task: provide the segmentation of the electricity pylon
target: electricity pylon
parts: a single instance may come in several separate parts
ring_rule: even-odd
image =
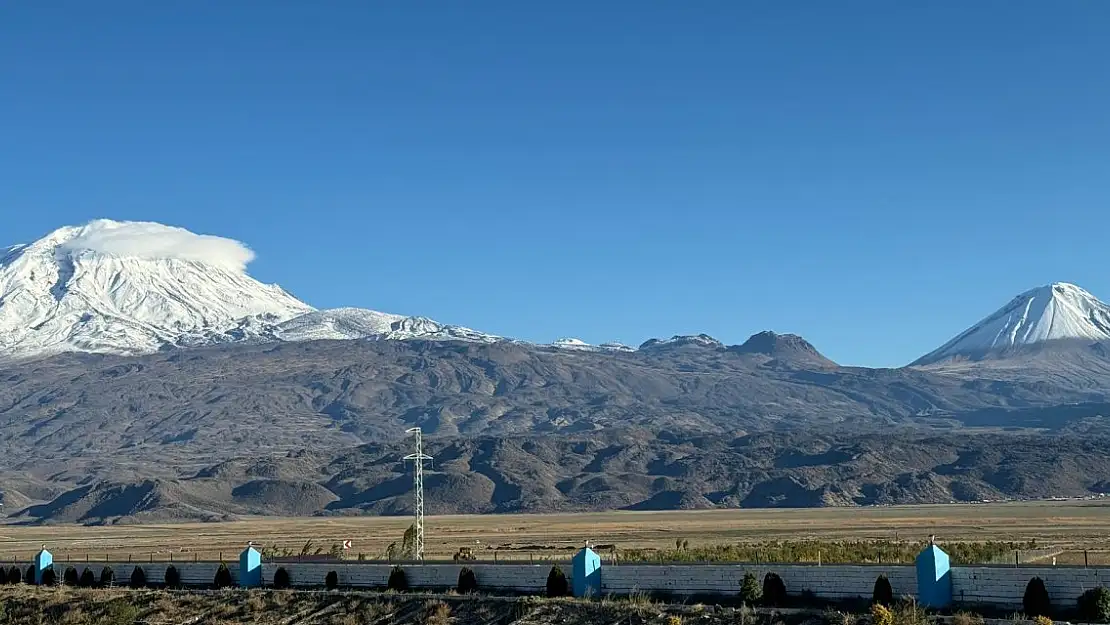
[[[423,481],[423,461],[432,459],[432,457],[424,454],[422,450],[422,432],[420,427],[406,429],[406,433],[415,435],[415,453],[405,456],[404,460],[414,460],[414,473],[415,507],[414,514],[415,520],[414,525],[415,529],[414,552],[414,559],[423,561],[424,557],[424,504]]]

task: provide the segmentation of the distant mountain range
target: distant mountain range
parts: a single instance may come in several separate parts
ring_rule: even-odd
[[[0,446],[9,461],[0,476],[5,511],[25,520],[98,522],[188,518],[217,519],[242,514],[402,513],[408,504],[402,456],[405,428],[422,427],[437,458],[430,474],[429,509],[440,513],[777,505],[841,505],[1053,496],[1096,496],[1110,489],[1110,471],[1095,443],[1110,438],[1110,308],[1077,286],[1061,283],[1030,290],[907,368],[883,369],[838,366],[800,336],[763,331],[732,347],[704,334],[649,340],[636,348],[615,344],[592,346],[571,338],[540,346],[424,319],[357,309],[316,310],[279,288],[254,281],[244,270],[251,252],[236,242],[151,223],[97,221],[82,227],[63,228],[34,243],[0,251]]]

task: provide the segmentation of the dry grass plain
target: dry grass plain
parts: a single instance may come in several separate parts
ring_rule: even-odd
[[[1041,547],[1055,546],[1060,563],[1082,564],[1083,550],[1090,550],[1090,564],[1110,564],[1110,501],[1083,501],[851,508],[628,512],[536,515],[443,516],[426,518],[427,557],[449,559],[459,547],[470,546],[481,559],[517,560],[570,551],[589,540],[597,544],[614,544],[624,548],[673,548],[676,539],[685,538],[695,545],[783,540],[923,540],[935,533],[940,541],[1037,541]],[[388,544],[399,540],[412,519],[405,517],[310,517],[306,518],[253,518],[234,522],[209,524],[86,526],[0,526],[0,559],[28,560],[42,544],[47,544],[58,560],[115,559],[157,560],[230,559],[247,543],[299,552],[307,540],[327,550],[334,542],[353,540],[352,558],[361,552],[368,558],[382,557]]]

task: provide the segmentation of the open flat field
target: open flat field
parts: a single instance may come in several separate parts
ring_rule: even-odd
[[[729,510],[674,512],[625,512],[543,515],[430,516],[426,520],[427,557],[450,558],[459,547],[470,546],[481,559],[518,559],[568,553],[588,540],[596,544],[614,544],[622,548],[673,548],[676,538],[687,538],[692,546],[774,540],[925,540],[934,533],[940,541],[1038,541],[1038,546],[1051,547],[1061,563],[1082,564],[1083,549],[1090,550],[1090,564],[1110,564],[1110,502],[1090,501],[854,508]],[[0,526],[0,559],[29,559],[42,544],[47,544],[57,559],[197,559],[232,558],[250,540],[263,547],[289,548],[298,553],[308,540],[327,551],[334,542],[353,540],[352,557],[381,558],[390,542],[400,542],[410,517],[322,517],[318,518],[259,518],[227,523],[166,525],[76,526]]]

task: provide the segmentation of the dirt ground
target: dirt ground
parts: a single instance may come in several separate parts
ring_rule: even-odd
[[[1038,541],[1038,546],[1053,547],[1060,563],[1082,564],[1083,550],[1088,550],[1089,564],[1110,564],[1110,502],[1088,501],[857,508],[726,510],[675,512],[625,512],[542,515],[429,516],[426,520],[427,557],[447,559],[461,547],[470,547],[482,559],[515,560],[569,553],[589,540],[596,544],[615,544],[622,548],[671,547],[681,537],[696,545],[773,540],[840,539],[924,540],[933,533],[942,541]],[[0,559],[28,560],[45,543],[59,560],[110,559],[179,560],[231,558],[249,541],[264,547],[288,548],[298,553],[309,539],[326,552],[334,542],[353,541],[349,557],[381,558],[390,542],[400,542],[410,517],[314,517],[277,519],[259,518],[226,523],[167,525],[71,526],[0,526]]]

